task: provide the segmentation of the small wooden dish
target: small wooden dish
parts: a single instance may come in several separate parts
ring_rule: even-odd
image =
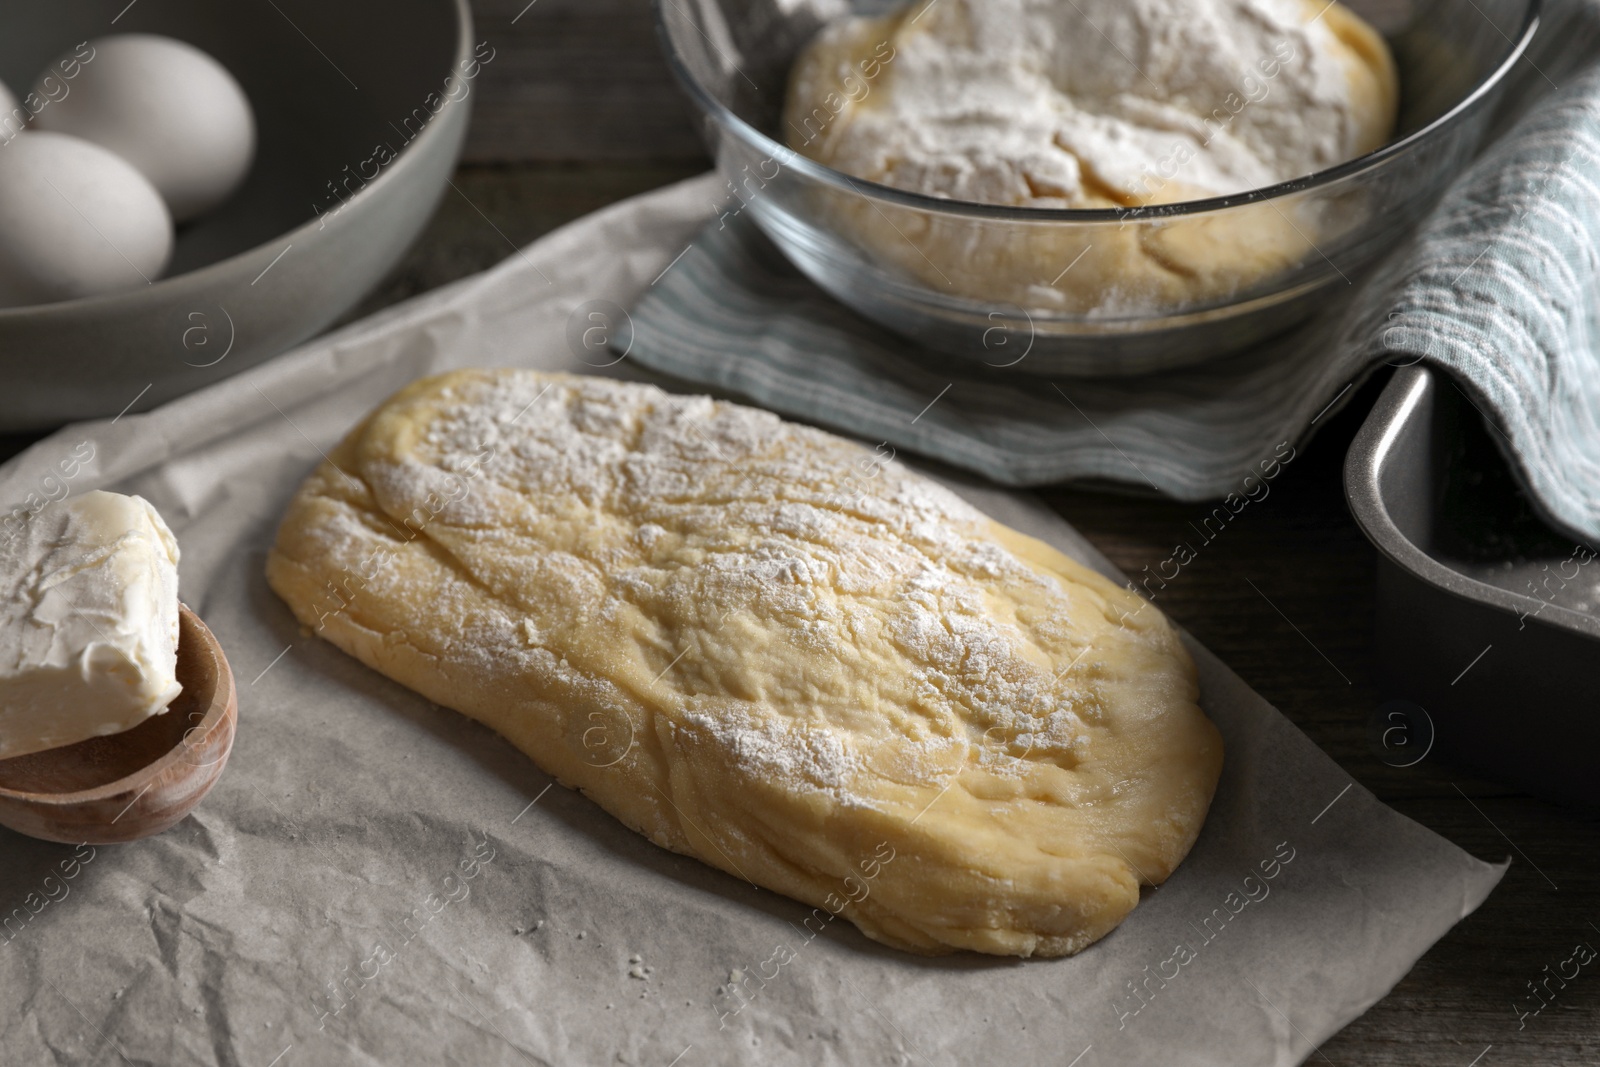
[[[153,716],[129,731],[0,761],[0,824],[35,838],[68,843],[112,844],[159,834],[185,817],[217,782],[231,751],[237,721],[237,694],[229,665],[214,636],[196,615],[180,603],[180,633],[175,675],[184,689],[163,714]]]

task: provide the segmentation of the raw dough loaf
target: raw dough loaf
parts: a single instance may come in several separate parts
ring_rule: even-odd
[[[784,135],[790,147],[847,175],[937,197],[1022,208],[1126,209],[1234,194],[1311,174],[1379,148],[1394,131],[1399,81],[1385,40],[1345,6],[1321,0],[919,0],[888,17],[847,17],[826,27],[795,60],[785,100]],[[1321,243],[1354,226],[1365,209],[1349,200],[1311,195],[1205,215],[1066,226],[943,215],[819,188],[815,205],[836,233],[853,235],[874,257],[952,296],[1112,319],[1204,307],[1296,266]]]
[[[458,372],[416,382],[376,409],[307,480],[289,506],[267,564],[268,581],[303,623],[379,672],[497,729],[543,768],[658,844],[818,907],[816,926],[840,912],[873,939],[915,951],[1061,956],[1107,934],[1138,902],[1140,883],[1164,881],[1196,840],[1218,777],[1223,752],[1217,731],[1196,705],[1195,670],[1171,625],[1150,605],[1045,545],[998,524],[883,454],[752,408],[607,380],[503,370]]]

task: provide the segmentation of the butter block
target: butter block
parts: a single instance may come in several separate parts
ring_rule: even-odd
[[[176,539],[153,506],[140,497],[96,491],[46,507],[0,546],[0,760],[124,731],[165,710],[182,690],[175,676],[179,623]]]

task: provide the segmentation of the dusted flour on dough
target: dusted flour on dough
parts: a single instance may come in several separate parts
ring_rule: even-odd
[[[1392,64],[1381,38],[1343,8],[1320,0],[941,0],[886,19],[850,19],[826,28],[797,66],[788,115],[790,144],[847,173],[913,191],[985,203],[1045,207],[1094,207],[1191,199],[1259,188],[1329,167],[1379,146],[1392,129],[1397,94]],[[857,70],[837,116],[823,98],[844,81],[839,64],[871,55],[870,80]]]
[[[1326,0],[920,0],[889,17],[847,17],[824,28],[795,62],[785,102],[784,134],[791,147],[848,175],[935,197],[1039,209],[1112,209],[1200,199],[1268,186],[1338,164],[1382,145],[1392,133],[1399,94],[1394,64],[1382,37],[1346,9]],[[819,188],[815,205],[824,226],[941,293],[993,303],[1119,319],[1203,308],[1297,266],[1327,234],[1348,230],[1360,205],[1309,196],[1172,219],[1041,225],[938,213]]]
[[[268,560],[268,580],[307,626],[381,672],[500,731],[544,768],[659,844],[849,919],[875,939],[914,950],[1062,955],[1106,934],[1137,903],[1141,876],[1163,881],[1186,854],[1201,826],[1220,769],[1221,741],[1197,706],[1193,664],[1157,610],[1044,545],[1001,526],[887,456],[751,408],[609,380],[483,370],[422,380],[390,399],[350,434],[293,499]]]

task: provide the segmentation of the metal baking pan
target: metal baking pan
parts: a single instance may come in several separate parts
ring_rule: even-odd
[[[1593,548],[1561,536],[1539,518],[1517,485],[1473,403],[1453,381],[1420,365],[1397,370],[1349,448],[1343,474],[1353,516],[1379,551],[1376,598],[1376,648],[1381,692],[1422,707],[1393,714],[1402,734],[1425,722],[1435,757],[1510,783],[1545,797],[1590,808],[1600,804],[1600,567]]]

